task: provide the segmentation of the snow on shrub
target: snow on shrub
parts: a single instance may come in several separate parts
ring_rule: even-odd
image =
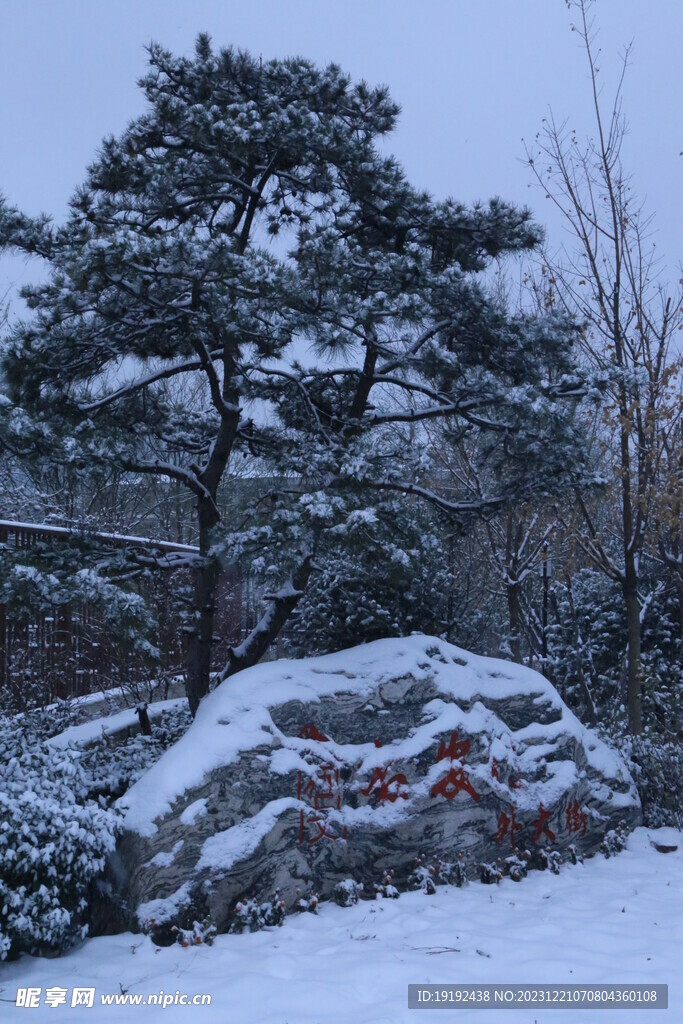
[[[207,919],[201,922],[194,920],[192,928],[180,928],[176,926],[172,927],[171,932],[175,934],[177,943],[185,948],[202,944],[207,945],[212,945],[217,933],[216,927]]]
[[[364,888],[362,883],[357,883],[352,879],[345,879],[336,884],[333,891],[333,900],[341,907],[347,907],[352,906],[358,903],[360,894],[362,893]]]
[[[667,826],[683,829],[683,812],[681,808],[681,794],[683,790],[683,748],[679,738],[669,740],[646,736],[636,737],[626,736],[618,739],[617,743],[633,774],[641,798],[644,824],[656,828]]]
[[[384,899],[399,899],[400,893],[394,884],[394,870],[392,869],[389,871],[384,870],[381,883],[374,885],[377,900]]]
[[[619,853],[625,848],[628,836],[628,834],[623,828],[617,828],[608,831],[605,835],[601,847],[601,851],[607,859]]]
[[[525,851],[521,856],[517,852],[503,860],[504,872],[512,881],[519,882],[527,875],[528,871],[530,856],[529,851]]]
[[[149,737],[138,732],[122,740],[102,735],[79,751],[74,748],[74,755],[78,757],[84,772],[89,796],[96,799],[102,797],[109,803],[121,796],[156,762],[164,751],[181,737],[187,729],[192,719],[187,702],[175,707],[167,708],[159,721],[153,720],[151,724],[152,733]]]
[[[247,930],[254,932],[266,927],[282,926],[286,913],[286,904],[276,889],[271,900],[259,904],[253,899],[247,899],[238,901],[235,907],[235,915],[229,932],[239,934]]]
[[[484,884],[497,884],[503,879],[503,873],[497,864],[487,863],[482,862],[479,866],[479,873],[480,881]]]
[[[103,870],[106,854],[114,848],[117,818],[113,812],[87,798],[87,779],[74,751],[52,749],[36,731],[40,716],[28,714],[22,717],[0,719],[0,959],[17,956],[21,952],[37,954],[63,951],[72,940],[86,933],[83,919],[90,882]]]
[[[83,920],[90,884],[103,869],[106,855],[114,846],[118,815],[107,807],[141,776],[185,730],[191,720],[188,707],[168,708],[161,723],[152,722],[152,736],[136,734],[118,742],[102,735],[84,747],[71,742],[67,748],[49,744],[46,740],[77,722],[82,711],[63,702],[50,709],[35,709],[22,715],[0,717],[0,960],[21,953],[61,952],[84,931]]]
[[[437,885],[454,884],[458,887],[465,885],[467,881],[466,869],[463,853],[458,853],[455,862],[446,861],[438,858],[432,863],[428,863],[424,855],[420,855],[415,858],[413,870],[408,879],[408,889],[421,889],[425,894],[430,895],[434,893]]]
[[[419,889],[427,895],[432,895],[436,893],[436,886],[433,867],[424,863],[424,858],[422,857],[416,859],[416,864],[413,871],[408,879],[408,885],[410,889]]]

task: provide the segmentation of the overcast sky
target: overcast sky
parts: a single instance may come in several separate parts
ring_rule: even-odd
[[[403,111],[391,145],[415,185],[468,202],[496,195],[531,206],[539,220],[548,226],[551,242],[560,241],[560,229],[541,193],[529,187],[522,137],[532,141],[548,108],[582,132],[589,127],[589,96],[586,65],[563,0],[227,0],[0,0],[0,192],[29,213],[44,211],[61,220],[69,198],[105,134],[120,132],[144,106],[136,81],[145,69],[145,44],[154,38],[175,52],[191,52],[197,32],[209,31],[216,46],[232,44],[269,57],[299,54],[319,62],[335,61],[355,77],[387,84]],[[631,130],[625,155],[639,195],[655,215],[658,247],[669,265],[668,279],[676,279],[683,225],[680,197],[683,93],[680,49],[683,36],[683,4],[678,0],[597,0],[595,10],[603,53],[603,77],[610,96],[623,45],[635,41],[623,98]],[[0,293],[26,276],[23,264],[5,259],[0,264]]]

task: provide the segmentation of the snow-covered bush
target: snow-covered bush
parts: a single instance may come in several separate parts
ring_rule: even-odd
[[[527,875],[529,863],[529,855],[527,850],[525,854],[520,857],[517,853],[504,859],[504,869],[505,873],[512,881],[519,882]]]
[[[605,835],[601,847],[601,851],[607,859],[621,852],[625,847],[628,836],[628,833],[622,828],[610,829]]]
[[[683,790],[683,747],[679,741],[660,741],[647,735],[639,737],[624,736],[618,742],[621,752],[627,758],[641,798],[644,824],[651,827],[670,826],[683,829],[683,811],[681,807],[681,794]]]
[[[295,909],[302,913],[307,912],[317,914],[318,907],[320,902],[319,896],[315,892],[306,896],[299,896],[295,904]]]
[[[583,864],[584,860],[583,856],[577,849],[576,844],[571,844],[568,848],[569,858],[572,865]]]
[[[571,581],[559,579],[552,584],[552,602],[555,609],[555,621],[548,626],[548,655],[545,671],[572,709],[585,721],[620,706],[620,678],[626,632],[625,616],[618,586],[598,571],[590,568],[584,568],[572,573]]]
[[[570,590],[561,580],[554,584],[553,593],[559,624],[549,627],[550,651],[546,672],[570,707],[588,724],[597,724],[627,760],[639,790],[645,824],[654,827],[682,825],[683,761],[682,734],[683,650],[680,636],[679,611],[675,595],[658,584],[657,578],[643,580],[645,593],[642,612],[642,703],[645,732],[641,737],[628,736],[624,689],[626,623],[617,585],[595,570],[585,568],[574,574]]]
[[[198,945],[212,945],[217,933],[216,927],[208,920],[202,921],[194,921],[191,928],[179,928],[175,926],[170,930],[175,934],[177,943],[185,948]]]
[[[84,712],[64,702],[45,709],[35,709],[20,715],[0,717],[0,959],[23,952],[37,953],[60,952],[84,931],[84,920],[91,883],[103,869],[107,853],[113,849],[118,818],[110,805],[159,758],[165,749],[182,735],[191,720],[186,704],[167,710],[161,722],[152,722],[152,736],[133,735],[118,743],[104,736],[84,747],[72,743],[65,749],[49,743],[49,739],[80,720]]]
[[[400,894],[394,883],[394,870],[392,869],[389,871],[384,870],[381,883],[373,885],[376,895],[376,899],[398,899]]]
[[[497,864],[482,862],[479,866],[479,871],[480,881],[484,884],[498,884],[503,877],[503,873]]]
[[[434,867],[426,863],[424,856],[420,855],[415,861],[414,867],[408,879],[408,887],[411,889],[420,890],[427,895],[433,895],[436,891],[435,874]]]
[[[131,736],[122,741],[115,741],[103,736],[77,753],[85,777],[88,795],[92,798],[104,798],[108,803],[121,796],[161,755],[165,750],[182,736],[191,722],[189,707],[184,702],[177,707],[165,710],[163,719],[151,722],[152,733],[150,737],[139,733]]]
[[[542,848],[534,850],[529,861],[529,867],[538,870],[548,870],[554,874],[559,874],[562,864],[562,854],[557,850]]]
[[[246,930],[257,931],[265,927],[282,926],[286,913],[286,904],[277,890],[273,895],[271,900],[259,904],[253,899],[240,900],[235,907],[235,914],[230,929],[231,933],[241,933]]]
[[[90,883],[103,870],[106,854],[114,848],[117,819],[113,812],[87,798],[87,777],[72,751],[53,749],[36,733],[34,715],[0,719],[0,960],[24,952],[33,953],[60,952],[75,938],[85,933],[83,919]]]
[[[333,894],[334,901],[341,907],[348,907],[357,904],[364,888],[363,883],[357,883],[352,879],[346,879],[341,881],[334,887]]]
[[[423,854],[415,858],[413,870],[408,879],[408,888],[413,889],[421,889],[424,893],[429,895],[435,893],[437,885],[454,884],[459,887],[463,886],[467,881],[464,859],[462,854],[458,854],[455,862],[447,861],[438,858],[432,863],[428,863]]]

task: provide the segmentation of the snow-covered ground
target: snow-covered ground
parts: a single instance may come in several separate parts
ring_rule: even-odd
[[[518,884],[506,879],[496,887],[472,883],[464,889],[441,887],[433,897],[418,892],[401,895],[400,899],[361,903],[346,909],[324,904],[316,916],[306,913],[286,919],[284,926],[252,934],[219,936],[213,946],[156,948],[147,937],[129,934],[93,939],[63,959],[24,958],[0,968],[0,1019],[103,1022],[144,1020],[220,1022],[224,1024],[393,1024],[434,1019],[435,1010],[407,1010],[407,983],[668,983],[669,1010],[624,1009],[624,1024],[683,1022],[683,974],[680,969],[683,910],[683,835],[670,829],[639,829],[629,838],[627,850],[609,860],[599,855],[580,866],[564,866],[559,876],[537,871]],[[456,1009],[438,1015],[461,1024],[486,1024],[500,1020],[512,1024],[589,1024],[602,1018],[602,1010],[544,1009]],[[211,1006],[102,1006],[101,995],[128,993],[145,997],[162,992],[170,996],[210,994]],[[40,988],[40,1006],[32,1010],[14,1005],[18,987]],[[73,986],[96,987],[95,1007],[70,1006]],[[47,989],[66,988],[66,1006],[45,1005]],[[658,853],[652,844],[678,845],[676,852]]]

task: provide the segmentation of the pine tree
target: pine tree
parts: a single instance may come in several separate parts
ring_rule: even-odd
[[[573,329],[563,317],[510,317],[475,278],[494,258],[532,248],[541,238],[528,213],[497,200],[473,210],[412,189],[396,161],[380,152],[378,141],[395,126],[398,110],[385,89],[354,83],[334,65],[321,69],[301,59],[264,62],[231,49],[214,52],[206,35],[199,37],[193,59],[176,57],[154,44],[143,86],[148,109],[118,138],[106,138],[61,228],[0,204],[0,244],[43,256],[52,266],[48,284],[24,290],[34,316],[15,326],[6,343],[3,363],[10,401],[0,411],[6,443],[22,434],[23,451],[79,466],[85,472],[112,466],[137,481],[150,476],[176,482],[194,496],[200,555],[193,563],[194,591],[186,686],[193,713],[209,687],[217,579],[226,558],[267,559],[269,608],[219,674],[221,679],[254,663],[266,652],[306,590],[320,536],[342,527],[368,503],[368,494],[410,493],[459,518],[490,512],[567,469],[573,400],[584,391],[572,358]],[[493,492],[453,501],[433,487],[420,440],[420,424],[445,418],[454,432],[477,430],[487,439]],[[262,485],[240,521],[221,521],[221,501],[247,454]]]

